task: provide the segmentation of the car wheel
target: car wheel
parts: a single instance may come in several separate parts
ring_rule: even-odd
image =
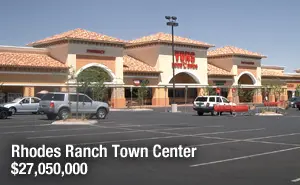
[[[3,111],[1,112],[0,113],[0,119],[6,119],[8,115],[7,112]]]
[[[60,110],[58,114],[59,119],[63,120],[68,119],[69,115],[70,115],[70,111],[68,109],[64,108]]]
[[[48,121],[49,120],[55,120],[57,116],[58,115],[52,114],[47,114]]]
[[[16,109],[17,108],[12,107],[8,109],[10,110],[8,111],[12,112],[12,116],[13,115],[17,112]]]
[[[97,111],[96,115],[97,119],[105,119],[107,115],[107,113],[106,109],[102,108],[99,108]]]
[[[198,116],[202,116],[204,113],[199,111],[197,111]]]

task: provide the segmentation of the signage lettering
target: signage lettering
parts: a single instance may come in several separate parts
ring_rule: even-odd
[[[88,53],[92,53],[103,54],[106,52],[103,50],[89,49],[88,48],[86,52]]]
[[[254,65],[254,62],[242,61],[241,64],[252,65]]]
[[[290,88],[294,88],[294,84],[287,84],[287,87]]]
[[[194,52],[180,51],[175,51],[175,57],[176,63],[174,63],[173,67],[175,68],[192,69],[198,69],[198,65],[196,64],[195,63],[195,54]]]

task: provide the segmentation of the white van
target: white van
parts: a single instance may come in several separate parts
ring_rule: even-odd
[[[218,114],[214,111],[214,105],[218,104],[219,105],[235,105],[235,104],[231,102],[226,98],[222,96],[198,96],[194,101],[193,105],[193,109],[197,112],[199,116],[203,115],[205,113],[211,113],[212,117],[213,116]]]

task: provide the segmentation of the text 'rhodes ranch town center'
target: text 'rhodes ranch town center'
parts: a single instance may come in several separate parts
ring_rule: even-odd
[[[172,34],[159,33],[147,36],[134,40],[126,41],[83,29],[76,29],[31,43],[26,47],[0,46],[0,61],[1,103],[10,101],[20,96],[33,96],[40,91],[50,91],[65,92],[69,88],[74,90],[76,83],[69,78],[70,70],[74,71],[76,76],[85,70],[91,68],[102,70],[108,74],[109,78],[105,83],[108,93],[106,100],[112,107],[121,108],[126,106],[126,102],[131,100],[132,92],[137,90],[143,82],[147,82],[148,93],[144,104],[156,106],[163,106],[171,104],[172,90],[172,83],[175,79],[176,86],[176,103],[184,103],[186,91],[188,102],[192,102],[196,96],[205,94],[209,88],[209,93],[218,92],[232,101],[261,103],[267,96],[269,101],[285,100],[295,95],[297,87],[300,83],[300,70],[295,69],[295,73],[285,73],[283,67],[262,65],[262,59],[267,57],[261,54],[232,46],[227,46],[213,49],[214,45],[177,36],[174,37],[174,66],[172,62]],[[282,93],[277,97],[266,85],[277,85],[283,89]],[[251,97],[242,96],[236,93],[236,88],[241,88],[245,92],[256,89],[254,93],[249,93]],[[173,66],[175,70],[175,76],[173,80]],[[136,94],[132,93],[134,99]]]

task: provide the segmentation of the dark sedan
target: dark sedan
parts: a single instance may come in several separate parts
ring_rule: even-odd
[[[12,116],[12,112],[10,111],[9,110],[9,109],[4,107],[0,107],[0,119],[5,119],[9,116]]]
[[[299,102],[300,102],[300,97],[293,97],[289,99],[289,106],[293,108],[297,108],[296,103]]]
[[[296,106],[299,110],[300,112],[300,101],[299,101],[295,103]]]

